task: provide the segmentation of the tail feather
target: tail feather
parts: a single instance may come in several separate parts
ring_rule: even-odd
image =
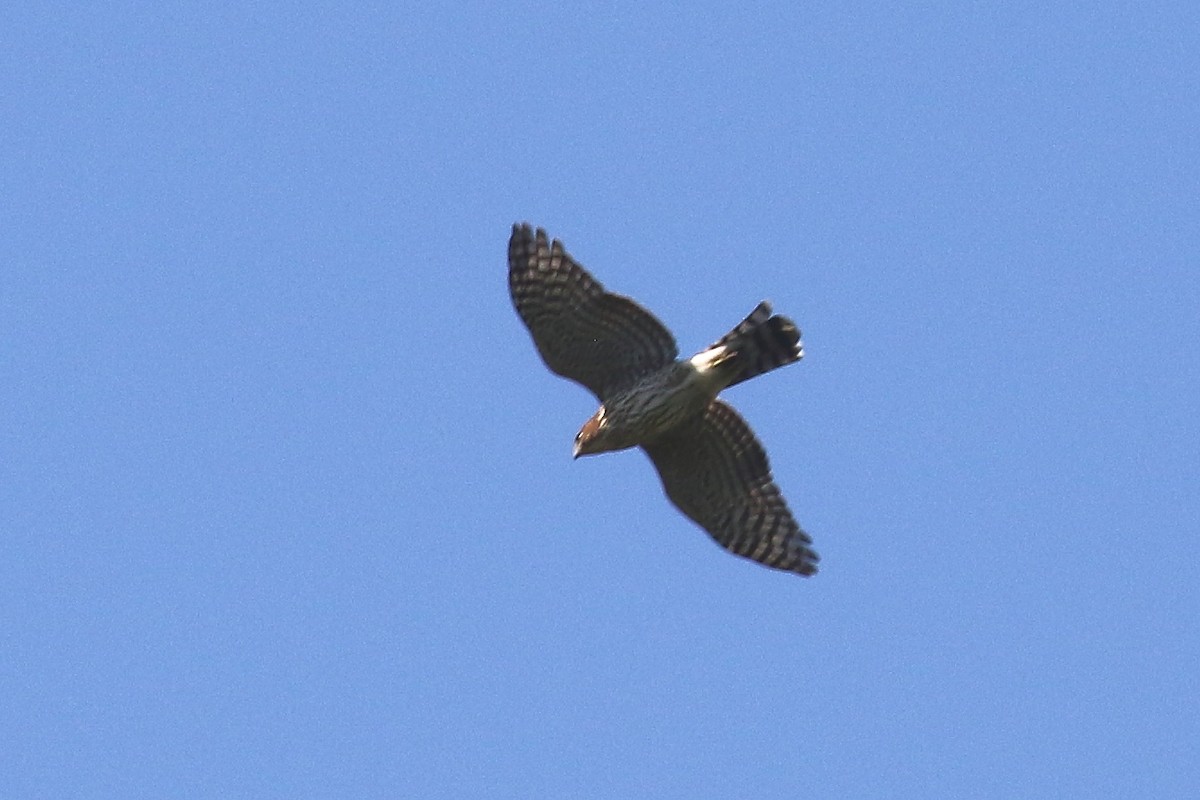
[[[773,316],[770,304],[764,300],[737,326],[707,349],[724,348],[730,355],[727,361],[734,376],[727,385],[732,386],[761,374],[800,360],[804,354],[799,330],[789,318],[777,315]]]

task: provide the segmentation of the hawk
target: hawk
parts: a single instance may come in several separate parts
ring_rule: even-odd
[[[548,243],[546,231],[515,223],[509,243],[509,284],[512,301],[548,369],[589,389],[602,404],[575,437],[574,457],[640,446],[650,456],[670,501],[728,551],[773,568],[806,576],[816,574],[818,557],[807,534],[798,526],[773,479],[765,451],[742,416],[717,397],[721,390],[802,358],[800,332],[791,320],[774,314],[765,300],[725,336],[690,359],[679,359],[674,335],[652,314],[630,298],[606,291],[602,284],[569,256],[558,239]]]

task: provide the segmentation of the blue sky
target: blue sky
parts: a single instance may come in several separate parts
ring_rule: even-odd
[[[0,796],[16,798],[635,797],[999,798],[1192,797],[1200,780],[1200,423],[1200,166],[1200,13],[1193,4],[643,4],[285,5],[116,3],[15,5],[1,13],[0,460]],[[768,298],[805,331],[805,361],[728,393],[767,446],[777,480],[822,557],[822,573],[808,581],[727,556],[665,501],[648,460],[636,451],[571,462],[571,441],[594,399],[544,369],[506,294],[505,241],[515,220],[542,225],[611,288],[646,303],[694,352]]]

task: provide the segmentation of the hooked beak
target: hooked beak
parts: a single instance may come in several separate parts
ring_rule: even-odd
[[[579,443],[577,441],[573,446],[573,451],[572,456],[573,460],[577,460],[581,456],[580,447]]]

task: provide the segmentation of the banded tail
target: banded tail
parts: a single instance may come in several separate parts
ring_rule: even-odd
[[[721,357],[722,366],[728,364],[734,376],[726,386],[732,386],[761,374],[797,361],[803,357],[803,347],[799,330],[789,318],[772,314],[772,307],[764,300],[737,326],[707,349],[706,353],[724,347],[728,354]]]

